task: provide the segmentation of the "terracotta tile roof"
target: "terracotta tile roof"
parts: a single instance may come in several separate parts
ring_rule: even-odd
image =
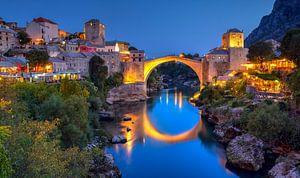
[[[37,18],[32,20],[38,23],[45,22],[53,24],[58,25],[58,24],[48,19],[41,17]]]

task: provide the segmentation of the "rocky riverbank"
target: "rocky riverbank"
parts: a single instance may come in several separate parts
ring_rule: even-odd
[[[214,130],[213,133],[217,141],[223,144],[226,150],[227,160],[227,166],[240,170],[251,172],[256,176],[281,177],[300,178],[300,153],[272,144],[250,134],[241,128],[236,124],[241,118],[241,114],[245,109],[245,107],[235,107],[235,108],[225,105],[216,107],[210,106],[202,106],[201,108],[203,118],[207,120],[210,124],[214,126]],[[254,107],[260,102],[256,101],[246,100],[244,104],[248,107]]]
[[[114,159],[112,155],[107,153],[105,152],[94,157],[93,161],[91,163],[92,167],[91,165],[90,173],[91,177],[110,178],[120,178],[122,174],[121,173],[121,172],[115,164]],[[104,151],[104,146],[105,147],[111,144],[111,139],[105,136],[100,136],[102,137],[95,137],[92,142],[87,145],[86,149],[90,151],[92,151],[95,149],[99,148]]]

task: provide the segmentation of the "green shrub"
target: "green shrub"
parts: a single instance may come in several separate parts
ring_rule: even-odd
[[[287,134],[285,134],[289,144],[295,149],[298,150],[300,149],[300,120],[299,118],[297,119],[291,119],[286,128],[285,133]]]
[[[222,103],[224,99],[223,95],[224,93],[224,91],[220,88],[216,86],[207,85],[202,91],[199,97],[199,101],[202,103],[207,105],[210,104],[212,105],[217,104],[221,102]]]
[[[267,104],[263,103],[260,105],[252,112],[248,109],[244,111],[241,117],[241,119],[239,123],[241,127],[247,130],[252,134],[256,136],[261,138],[266,141],[271,141],[278,138],[282,137],[286,127],[289,120],[288,112],[281,111],[278,105],[279,104]]]

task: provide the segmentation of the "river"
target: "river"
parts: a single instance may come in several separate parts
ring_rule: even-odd
[[[119,115],[125,115],[131,117],[133,121],[120,121],[109,125],[108,129],[114,134],[121,133],[127,137],[128,143],[121,145],[116,145],[106,148],[106,151],[114,156],[116,164],[122,172],[122,177],[127,178],[166,178],[170,177],[187,178],[199,177],[216,178],[238,177],[225,167],[226,159],[224,148],[213,140],[211,133],[211,129],[209,125],[201,119],[200,111],[189,102],[189,97],[192,93],[170,88],[169,90],[164,90],[147,101],[143,103],[131,104],[122,107],[117,106],[115,112]],[[131,131],[127,131],[129,127]]]

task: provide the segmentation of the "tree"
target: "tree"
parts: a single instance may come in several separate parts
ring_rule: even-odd
[[[61,123],[59,127],[62,133],[61,139],[63,143],[64,147],[80,146],[84,146],[87,143],[88,139],[89,130],[88,113],[88,105],[85,98],[78,96],[73,95],[68,98],[65,102],[64,110],[65,116],[61,117],[60,119]]]
[[[104,91],[104,84],[106,77],[107,79],[108,73],[108,68],[105,64],[105,61],[101,58],[99,56],[96,56],[92,57],[89,63],[89,74],[92,82],[98,87],[99,91],[103,93]]]
[[[47,52],[42,50],[33,50],[29,51],[26,55],[27,60],[28,59],[30,67],[32,68],[40,66],[45,67],[48,63],[49,56]]]
[[[10,128],[5,126],[0,126],[0,177],[10,177],[12,173],[12,168],[7,151],[4,146],[4,143],[6,140],[11,134]]]
[[[108,77],[105,81],[105,85],[107,89],[109,89],[120,86],[123,82],[123,75],[120,73],[114,73],[112,76]]]
[[[250,133],[265,140],[266,141],[275,141],[276,139],[280,139],[283,135],[288,122],[289,122],[289,117],[288,112],[283,111],[279,108],[278,104],[266,104],[264,103],[260,105],[253,111],[251,112],[244,112],[241,117],[241,122],[245,122],[243,124]]]
[[[20,45],[22,45],[22,46],[27,44],[31,42],[31,38],[29,38],[29,35],[24,31],[20,31],[19,33],[18,31],[17,37],[19,41]]]
[[[300,65],[300,28],[299,28],[288,31],[287,33],[283,39],[280,48],[282,57],[286,58],[291,60],[296,63],[299,69]]]
[[[54,94],[51,96],[41,104],[40,111],[40,119],[43,120],[49,120],[51,121],[55,119],[60,118],[63,116],[64,116],[64,102],[63,98],[59,95]]]
[[[296,104],[297,109],[300,110],[300,81],[299,83],[300,79],[300,69],[299,69],[295,71],[288,77],[288,79],[287,84],[289,89],[291,90],[293,98]]]
[[[253,62],[262,64],[264,61],[270,59],[274,57],[274,54],[272,44],[269,42],[260,41],[249,47],[249,51],[247,57]]]
[[[67,97],[75,95],[78,96],[82,96],[86,98],[90,97],[89,96],[89,91],[84,87],[82,87],[78,81],[73,81],[66,79],[65,79],[61,81],[60,89],[60,93],[64,95],[63,96]]]
[[[223,96],[224,92],[220,87],[216,86],[208,85],[202,90],[200,95],[199,97],[199,101],[201,104],[205,104],[205,105],[217,103],[219,101],[223,100]]]

